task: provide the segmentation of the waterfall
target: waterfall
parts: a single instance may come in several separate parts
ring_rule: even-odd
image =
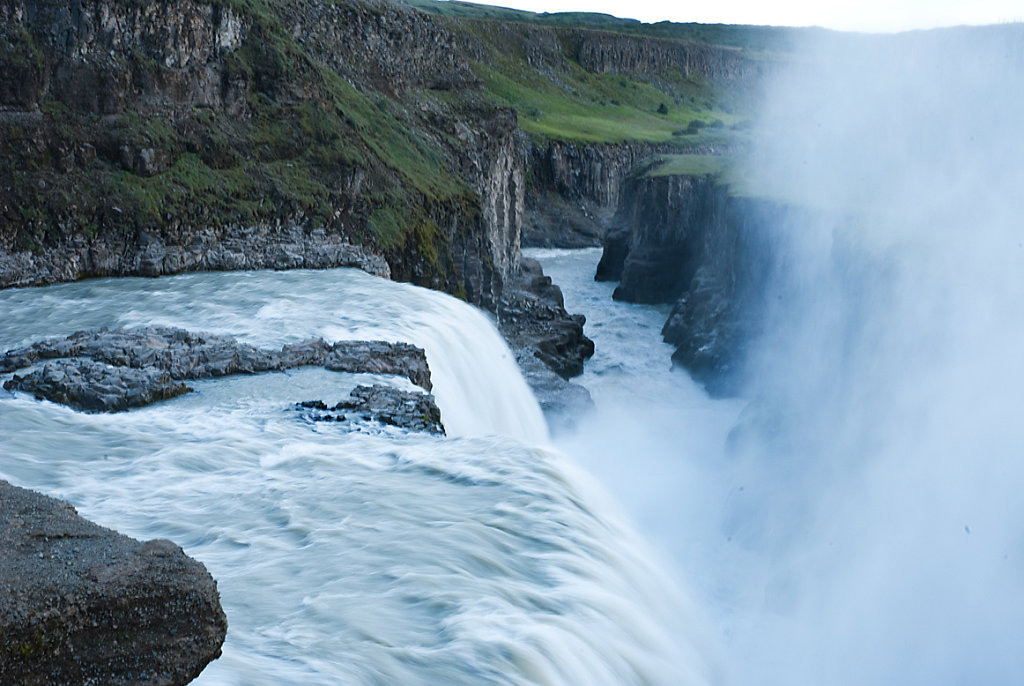
[[[340,269],[320,272],[203,273],[161,278],[97,280],[37,289],[0,291],[1,348],[91,327],[163,324],[233,336],[267,348],[318,336],[330,340],[372,338],[407,341],[425,347],[448,438],[393,431],[348,434],[332,424],[309,424],[293,407],[300,400],[338,401],[357,383],[383,382],[409,387],[407,380],[315,369],[197,381],[194,394],[119,415],[84,414],[19,394],[0,393],[0,478],[71,501],[83,516],[137,538],[169,537],[206,565],[218,582],[230,626],[223,654],[195,682],[207,686],[302,684],[703,684],[716,682],[720,670],[713,642],[695,608],[614,504],[569,458],[548,448],[544,422],[505,345],[483,314],[443,294]]]

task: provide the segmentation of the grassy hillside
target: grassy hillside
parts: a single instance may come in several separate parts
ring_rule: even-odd
[[[550,139],[593,143],[637,141],[672,144],[687,147],[730,143],[751,113],[751,100],[744,84],[683,73],[681,65],[669,65],[652,73],[636,73],[625,69],[612,73],[595,73],[582,67],[579,58],[580,29],[597,30],[596,36],[621,34],[644,35],[653,26],[602,15],[582,13],[538,14],[466,3],[413,0],[410,4],[430,14],[459,18],[451,24],[470,41],[477,41],[473,68],[496,103],[516,109],[522,129],[539,141]],[[664,33],[675,43],[693,39],[699,34],[674,24]],[[729,37],[738,40],[747,29],[753,37],[763,33],[760,27],[730,27],[740,33]],[[765,58],[747,47],[735,51],[757,61]]]
[[[8,249],[36,249],[75,233],[124,232],[128,241],[141,232],[260,222],[302,222],[384,251],[403,251],[434,260],[433,271],[452,270],[443,250],[426,249],[426,243],[437,241],[439,216],[472,218],[481,205],[474,189],[478,149],[493,139],[487,121],[504,107],[515,109],[521,129],[539,143],[554,140],[595,143],[638,141],[675,145],[681,150],[741,142],[750,107],[746,93],[735,84],[668,67],[646,72],[594,73],[580,64],[580,41],[597,36],[664,36],[676,41],[710,41],[756,60],[785,44],[789,33],[769,28],[649,25],[592,14],[539,15],[467,4],[413,0],[413,5],[431,17],[378,0],[330,0],[314,7],[300,0],[214,0],[215,13],[230,8],[249,28],[239,47],[216,58],[224,99],[240,98],[229,107],[190,106],[160,100],[190,87],[176,82],[194,72],[166,66],[140,46],[120,51],[94,50],[85,61],[98,83],[67,95],[52,89],[37,103],[15,89],[45,82],[60,59],[43,11],[35,25],[6,22],[0,26],[0,99],[26,103],[24,111],[0,101],[0,228],[9,233]],[[403,38],[428,45],[437,39],[438,23],[447,34],[437,63],[458,73],[449,80],[399,83],[385,69],[406,48],[394,47],[394,54],[368,54]],[[331,30],[345,34],[321,41],[316,33],[325,24],[317,13],[340,13]],[[153,7],[133,0],[108,0],[130,15]],[[121,105],[103,105],[104,88],[123,89]],[[58,0],[35,0],[47,12],[60,9]],[[131,88],[120,84],[121,75],[131,75]]]
[[[449,0],[405,0],[407,4],[421,10],[445,16],[464,18],[527,23],[547,26],[584,28],[643,36],[667,38],[731,47],[753,52],[790,52],[801,37],[811,33],[823,33],[824,29],[763,26],[664,22],[648,23],[615,17],[607,14],[582,12],[535,13],[508,8]]]

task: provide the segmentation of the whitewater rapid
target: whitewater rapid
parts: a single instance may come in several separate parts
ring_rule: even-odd
[[[718,671],[710,641],[689,602],[615,505],[576,465],[550,446],[544,421],[505,344],[484,315],[449,296],[347,270],[322,271],[207,273],[152,279],[107,279],[0,293],[0,350],[86,328],[161,324],[233,336],[266,348],[318,336],[330,341],[355,338],[409,341],[426,349],[435,393],[449,437],[420,436],[389,428],[378,433],[343,433],[334,426],[306,423],[292,407],[303,400],[339,401],[358,383],[380,382],[409,387],[406,380],[312,369],[195,382],[195,394],[118,415],[84,414],[21,394],[0,393],[0,478],[71,501],[84,517],[137,538],[170,538],[208,567],[218,584],[230,625],[223,653],[195,682],[207,686],[293,684],[699,684],[716,682]]]

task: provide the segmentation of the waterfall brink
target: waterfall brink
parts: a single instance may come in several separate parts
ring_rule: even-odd
[[[518,439],[528,445],[542,445],[548,442],[547,427],[539,406],[519,371],[512,353],[492,323],[481,311],[447,295],[405,284],[381,281],[375,277],[360,273],[352,274],[345,317],[361,319],[348,336],[406,341],[422,347],[426,352],[434,381],[434,390],[449,436],[471,436],[502,435]],[[379,300],[382,289],[386,292],[387,305],[378,305],[359,314],[353,313],[351,305]]]
[[[194,682],[201,686],[332,684],[702,684],[715,683],[719,669],[704,623],[611,502],[563,456],[548,449],[544,420],[502,340],[485,316],[449,296],[347,270],[320,272],[205,273],[166,278],[101,280],[0,294],[0,349],[89,327],[160,324],[230,335],[267,348],[318,336],[330,340],[369,338],[409,341],[426,349],[448,438],[394,431],[348,434],[332,423],[309,424],[293,406],[307,399],[340,400],[357,382],[408,384],[407,380],[313,369],[194,382],[196,393],[120,415],[89,415],[17,394],[0,394],[0,477],[72,501],[83,516],[138,538],[170,538],[207,565],[218,583],[231,629],[222,655]]]

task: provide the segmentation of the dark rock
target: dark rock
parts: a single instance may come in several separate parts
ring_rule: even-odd
[[[179,547],[167,540],[140,542],[82,519],[71,505],[0,481],[0,683],[27,686],[66,684],[187,684],[219,653],[228,628],[215,582],[202,564],[186,556]]]
[[[544,146],[530,145],[527,158],[530,181],[526,188],[522,235],[522,245],[533,247],[578,248],[599,246],[618,204],[622,183],[628,172],[639,162],[661,152],[679,151],[671,146],[640,143],[588,144],[553,141]]]
[[[766,60],[759,61],[747,59],[740,51],[728,47],[604,32],[580,32],[578,55],[579,64],[586,70],[597,73],[657,74],[669,70],[679,70],[688,78],[696,77],[706,79],[730,79],[750,82],[763,78],[771,72],[773,65]]]
[[[733,394],[748,343],[761,332],[763,290],[774,261],[770,231],[785,213],[794,211],[765,200],[734,197],[713,176],[688,176],[646,177],[642,168],[627,179],[613,227],[606,238],[606,245],[596,278],[621,280],[613,297],[630,302],[674,304],[662,332],[665,340],[677,347],[672,359],[715,394]]]
[[[592,401],[586,389],[567,380],[582,373],[584,361],[594,353],[594,343],[583,334],[584,315],[570,315],[564,308],[561,290],[545,276],[538,261],[524,258],[518,278],[507,289],[498,310],[497,325],[514,354],[524,378],[533,391],[552,429],[566,424],[571,413],[592,408]]]
[[[309,418],[314,421],[344,423],[347,428],[356,429],[365,421],[373,421],[410,430],[444,435],[445,431],[441,419],[441,415],[432,395],[418,392],[409,392],[383,385],[358,386],[350,393],[349,398],[331,407],[319,400],[299,403],[299,407],[313,410]]]
[[[498,327],[514,351],[527,349],[565,380],[582,373],[584,360],[594,353],[594,344],[583,332],[584,315],[570,315],[564,308],[561,290],[543,273],[538,261],[524,258],[518,279],[507,292],[498,310]]]
[[[429,391],[432,387],[429,368],[423,350],[408,343],[391,343],[380,341],[339,341],[332,346],[322,366],[330,370],[357,373],[391,374],[406,377],[415,384]]]
[[[3,386],[8,391],[18,390],[33,393],[37,398],[45,399],[80,410],[100,412],[116,412],[147,405],[181,395],[192,390],[184,384],[173,381],[168,373],[151,367],[140,369],[114,366],[89,360],[75,359],[50,362],[41,369],[24,376],[15,376]]]
[[[341,341],[333,344],[317,339],[283,346],[280,351],[259,349],[226,336],[192,332],[171,327],[152,326],[130,329],[81,331],[64,338],[47,339],[20,349],[9,351],[0,358],[0,373],[12,372],[43,360],[60,360],[22,377],[17,375],[5,384],[6,390],[22,390],[81,410],[96,411],[120,411],[174,397],[190,390],[180,381],[283,370],[305,366],[321,366],[333,371],[384,374],[403,376],[429,391],[432,387],[424,350],[408,344],[377,341]]]
[[[606,233],[602,255],[596,268],[595,281],[617,281],[621,278],[629,248],[631,237],[631,232],[629,228],[620,226]]]
[[[628,235],[618,286],[613,296],[617,300],[642,303],[669,303],[674,301],[689,283],[700,265],[704,246],[723,225],[729,190],[712,176],[669,176],[647,178],[642,168],[626,181],[626,200],[621,204],[614,221],[617,228],[610,233],[609,253],[603,274],[611,275],[623,251],[623,236]]]
[[[594,402],[589,392],[585,387],[562,378],[536,356],[531,348],[521,348],[514,351],[517,362],[524,377],[534,394],[552,432],[557,433],[575,428],[577,419],[594,409]]]

